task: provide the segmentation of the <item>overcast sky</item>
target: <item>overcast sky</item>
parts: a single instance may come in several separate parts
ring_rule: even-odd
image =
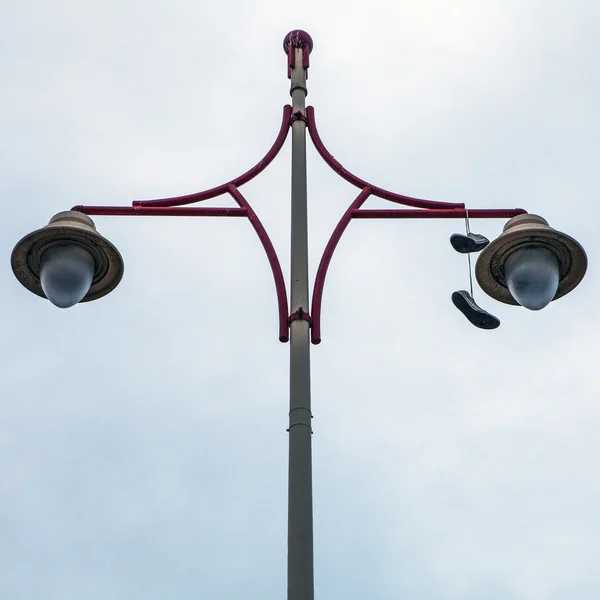
[[[249,2],[4,0],[0,22],[0,188],[4,210],[0,233],[3,323],[0,350],[0,595],[3,600],[265,600],[286,597],[288,347],[278,342],[276,296],[268,263],[253,230],[245,219],[210,219],[95,217],[96,227],[120,249],[127,269],[117,290],[100,300],[62,311],[26,291],[13,277],[8,259],[17,240],[75,204],[129,205],[131,201],[190,193],[225,182],[259,161],[275,138],[289,90],[282,40],[291,29],[306,29],[314,39],[308,90],[323,140],[342,165],[371,182],[400,193],[483,208],[526,208],[582,242],[591,265],[578,289],[538,313],[499,304],[475,288],[477,302],[503,321],[496,331],[478,331],[451,305],[451,292],[468,287],[467,259],[452,250],[447,238],[465,225],[458,221],[358,221],[351,223],[331,264],[323,303],[322,344],[312,349],[316,598],[323,600],[596,600],[600,593],[600,431],[598,183],[600,6],[596,0],[477,0]],[[242,189],[268,229],[289,279],[290,148],[288,144],[267,171]],[[333,228],[357,192],[322,162],[308,142],[311,275]],[[494,239],[504,221],[474,221],[471,228]]]

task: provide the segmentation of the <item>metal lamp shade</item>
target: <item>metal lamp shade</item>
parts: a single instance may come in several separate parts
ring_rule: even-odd
[[[478,259],[476,267],[476,278],[481,288],[494,299],[507,304],[518,305],[508,288],[504,270],[505,261],[516,250],[539,247],[548,248],[556,257],[559,268],[559,279],[558,288],[553,301],[567,294],[577,286],[584,276],[587,268],[587,256],[581,245],[571,237],[550,227],[545,219],[537,215],[523,214],[512,218],[506,224],[501,235],[484,249]]]
[[[123,259],[115,246],[97,232],[93,220],[83,213],[76,211],[64,211],[55,215],[46,226],[27,235],[19,241],[12,252],[11,263],[14,274],[21,284],[36,295],[46,298],[40,282],[41,258],[45,250],[56,245],[72,244],[85,249],[92,255],[95,264],[93,278],[89,290],[80,302],[85,302],[97,299],[106,295],[116,287],[122,278],[124,270]]]

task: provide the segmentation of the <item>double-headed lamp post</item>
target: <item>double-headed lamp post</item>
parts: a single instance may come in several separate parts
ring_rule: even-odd
[[[97,232],[90,215],[219,216],[248,218],[264,248],[273,273],[278,303],[279,340],[290,344],[289,470],[288,481],[288,600],[310,600],[314,599],[310,371],[310,342],[317,345],[321,340],[321,303],[326,273],[334,251],[344,231],[352,219],[391,218],[458,218],[466,221],[467,233],[452,235],[451,244],[461,253],[481,252],[476,267],[476,277],[483,290],[496,300],[537,310],[572,290],[583,278],[587,265],[585,251],[573,238],[551,228],[545,220],[522,209],[467,209],[464,204],[424,200],[393,193],[366,182],[344,169],[326,149],[317,131],[314,108],[305,106],[307,72],[313,43],[308,33],[296,29],[284,38],[284,50],[288,59],[288,76],[291,80],[292,105],[284,106],[282,123],[277,139],[265,157],[253,168],[229,182],[208,190],[180,197],[134,202],[128,207],[78,206],[53,216],[48,225],[25,236],[14,248],[11,259],[14,274],[27,289],[62,308],[97,299],[111,292],[122,279],[124,268],[122,257],[115,246]],[[319,154],[333,170],[360,190],[333,232],[320,261],[313,286],[312,305],[309,301],[306,148],[307,129]],[[278,257],[266,231],[239,188],[266,168],[282,147],[290,128],[292,133],[291,204],[291,261],[290,304]],[[494,329],[500,322],[477,306],[467,291],[452,294],[455,305],[477,326],[483,329]],[[489,245],[487,238],[470,232],[469,220],[475,218],[510,218],[502,234]],[[229,193],[239,208],[211,208],[186,206]],[[409,208],[363,209],[363,204],[372,195]]]

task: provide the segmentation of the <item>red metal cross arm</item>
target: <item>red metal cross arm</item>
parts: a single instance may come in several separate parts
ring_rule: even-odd
[[[254,228],[265,251],[273,274],[278,304],[279,340],[286,343],[289,339],[289,323],[295,319],[304,317],[311,325],[311,342],[318,345],[321,341],[320,329],[322,297],[326,275],[332,256],[343,233],[352,219],[394,218],[466,218],[467,210],[464,204],[433,201],[404,196],[375,186],[357,177],[345,169],[326,149],[317,131],[313,107],[307,107],[305,114],[292,115],[292,106],[284,106],[280,131],[273,145],[261,161],[249,170],[233,180],[211,189],[183,196],[143,201],[133,201],[131,206],[120,207],[110,206],[76,206],[71,209],[90,215],[115,216],[206,216],[247,217]],[[335,228],[324,250],[317,272],[313,290],[311,313],[288,315],[286,288],[280,263],[272,243],[264,227],[248,202],[238,188],[260,174],[272,161],[282,148],[292,123],[299,119],[305,121],[311,138],[320,156],[341,177],[362,190],[346,211]],[[468,218],[510,218],[527,212],[522,209],[468,209]],[[187,205],[224,195],[229,193],[239,208],[188,207]],[[370,210],[361,208],[370,195],[378,197],[412,209],[380,209]]]
[[[388,219],[431,218],[459,218],[464,219],[467,215],[467,209],[463,203],[449,203],[425,200],[397,194],[373,185],[357,177],[345,169],[331,154],[324,145],[317,130],[313,106],[308,106],[307,111],[307,125],[312,140],[318,152],[325,162],[339,175],[350,183],[362,190],[346,211],[335,228],[325,248],[317,271],[313,292],[311,314],[311,342],[318,345],[321,341],[321,308],[325,279],[330,262],[338,243],[346,228],[352,219],[361,219],[384,218]],[[528,211],[518,209],[468,209],[468,218],[510,218]],[[413,207],[413,209],[378,209],[370,210],[361,208],[369,196],[375,196],[401,205]]]
[[[267,256],[273,275],[277,295],[278,307],[279,341],[286,343],[289,339],[289,329],[286,287],[280,263],[272,243],[262,223],[248,202],[238,188],[260,174],[272,161],[280,151],[286,139],[290,126],[293,107],[286,105],[283,109],[283,117],[279,133],[274,143],[262,160],[249,170],[231,181],[205,191],[183,196],[145,201],[133,201],[131,207],[95,206],[76,206],[71,208],[89,215],[118,216],[208,216],[247,217],[258,236]],[[184,206],[220,196],[228,193],[240,208],[220,208],[190,207]]]

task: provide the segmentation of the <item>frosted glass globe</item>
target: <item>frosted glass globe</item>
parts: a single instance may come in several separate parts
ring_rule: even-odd
[[[41,259],[41,266],[40,279],[42,288],[45,295],[51,303],[60,308],[67,308],[75,305],[86,295],[90,288],[94,274],[95,264],[94,259],[88,251],[81,247],[73,244],[61,244],[52,246],[43,252]]]
[[[504,264],[504,272],[508,288],[515,300],[521,305],[531,310],[540,310],[549,304],[553,299],[557,291],[559,282],[559,266],[555,254],[547,248],[538,246],[529,246],[515,251],[509,255]]]

